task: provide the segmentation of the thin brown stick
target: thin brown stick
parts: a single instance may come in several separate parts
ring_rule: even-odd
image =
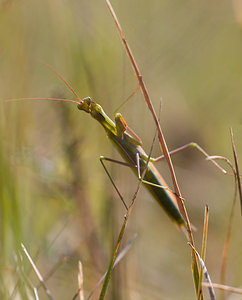
[[[176,195],[177,195],[177,201],[179,209],[181,213],[185,219],[187,223],[187,228],[189,233],[190,241],[194,243],[191,231],[191,226],[186,210],[184,203],[183,203],[181,194],[175,174],[171,159],[169,153],[167,145],[157,116],[152,103],[142,76],[135,59],[130,47],[126,39],[120,24],[116,15],[109,1],[110,0],[106,0],[107,5],[109,9],[114,20],[121,37],[123,43],[127,54],[130,60],[132,66],[136,75],[138,81],[145,100],[148,107],[151,112],[155,122],[158,132],[158,136],[160,145],[163,153],[167,161],[170,171]]]
[[[136,90],[129,95],[126,99],[127,100],[125,100],[115,109],[114,114],[118,112],[121,107],[126,103],[139,91],[140,87],[140,85],[139,85]]]
[[[138,81],[145,100],[148,107],[151,112],[155,122],[158,131],[158,135],[160,146],[165,157],[167,161],[170,171],[176,195],[178,206],[181,213],[186,221],[187,225],[187,229],[189,237],[190,242],[194,247],[194,241],[192,233],[191,225],[184,203],[181,199],[182,199],[181,193],[179,188],[175,174],[170,155],[169,154],[168,148],[166,144],[164,136],[162,132],[161,127],[150,98],[147,89],[140,71],[136,62],[133,54],[123,32],[121,26],[115,13],[111,5],[109,0],[105,0],[110,11],[118,30],[125,48],[125,49],[135,73]],[[192,257],[193,255],[193,260],[192,269],[194,273],[194,282],[196,281],[195,278],[196,277],[195,273],[198,273],[198,269],[197,258],[193,251]],[[197,291],[198,286],[196,286]]]

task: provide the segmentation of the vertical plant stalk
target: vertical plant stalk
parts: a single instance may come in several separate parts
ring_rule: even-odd
[[[122,30],[121,26],[109,0],[105,0],[108,7],[110,11],[116,25],[120,35],[127,54],[130,60],[132,66],[136,75],[138,81],[146,103],[153,116],[158,132],[158,136],[161,149],[167,161],[170,171],[176,195],[178,206],[181,213],[186,221],[187,225],[187,229],[190,242],[194,247],[194,241],[192,233],[191,226],[189,219],[178,184],[175,174],[171,159],[160,124],[152,103],[142,76],[130,47],[128,43]],[[197,260],[196,256],[193,251],[192,258],[193,260],[192,265],[192,269],[195,287],[196,293],[198,293],[199,280],[199,276]]]
[[[205,262],[206,249],[207,241],[208,224],[209,210],[208,205],[205,206],[204,222],[203,233],[202,248],[201,257],[204,262]],[[199,278],[198,295],[197,299],[199,300],[201,299],[202,287],[202,280],[203,270],[201,265],[200,269]]]
[[[233,137],[233,132],[231,127],[230,129],[231,139],[233,152],[235,164],[236,175],[237,182],[239,193],[240,202],[241,210],[241,216],[242,214],[242,192],[240,176],[238,164],[237,153],[236,155],[236,150]]]
[[[135,192],[133,196],[130,204],[124,217],[124,221],[118,237],[118,240],[116,244],[115,249],[108,268],[104,281],[100,295],[99,300],[103,300],[106,293],[106,292],[111,275],[111,272],[114,266],[117,255],[121,241],[123,237],[124,233],[128,220],[129,217],[133,208],[139,191],[147,169],[150,159],[154,144],[155,140],[155,134],[152,144],[150,152],[147,161],[146,165],[141,176],[141,179],[138,184]]]
[[[223,285],[225,284],[225,280],[227,263],[228,253],[230,240],[232,228],[232,223],[234,215],[234,211],[236,200],[236,194],[237,189],[236,188],[236,183],[235,186],[235,193],[234,198],[230,215],[229,220],[227,231],[225,241],[223,249],[222,258],[221,268],[220,277],[220,284]],[[220,300],[223,300],[224,298],[224,291],[225,290],[221,289],[220,298]],[[236,177],[235,175],[235,179],[236,181]]]
[[[136,237],[136,235],[130,239],[122,250],[116,258],[114,264],[113,263],[113,268],[123,259],[129,249],[130,249],[131,245]],[[90,293],[86,299],[86,300],[90,300],[92,296],[96,290],[105,279],[106,277],[107,272],[104,273],[104,274],[93,289]]]
[[[180,211],[187,222],[188,227],[188,231],[191,232],[191,228],[188,216],[185,207],[184,202],[183,204],[181,193],[177,181],[172,163],[162,130],[157,116],[152,103],[142,76],[129,45],[122,30],[121,26],[113,9],[109,1],[110,0],[106,0],[107,5],[110,11],[115,22],[119,32],[127,54],[130,60],[138,81],[145,100],[148,107],[151,112],[155,122],[158,132],[158,136],[161,149],[167,161],[170,171],[175,191],[179,208]]]

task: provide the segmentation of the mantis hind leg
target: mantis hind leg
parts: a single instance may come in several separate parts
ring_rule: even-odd
[[[208,160],[224,174],[226,175],[233,176],[235,175],[233,174],[228,172],[219,164],[215,161],[216,158],[220,158],[221,159],[222,157],[215,156],[211,156],[198,144],[194,142],[190,142],[190,143],[184,145],[178,148],[171,151],[169,151],[170,156],[171,156],[178,153],[188,149],[190,148],[197,149],[201,154],[205,156],[206,160]],[[164,155],[163,155],[156,158],[151,158],[151,161],[155,163],[156,162],[163,160],[165,158]],[[232,167],[230,162],[227,159],[226,161],[230,167]]]

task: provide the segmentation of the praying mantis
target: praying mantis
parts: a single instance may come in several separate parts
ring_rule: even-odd
[[[100,160],[104,168],[122,201],[126,209],[128,209],[128,207],[105,166],[103,162],[104,160],[118,163],[132,168],[141,181],[141,171],[145,168],[147,168],[145,172],[144,178],[142,181],[153,196],[162,207],[170,218],[179,227],[185,227],[185,221],[178,208],[175,195],[172,191],[170,191],[165,181],[152,162],[157,160],[153,158],[149,158],[141,146],[142,143],[138,136],[130,129],[120,113],[115,114],[115,122],[112,121],[106,114],[100,105],[96,103],[89,97],[82,99],[75,93],[73,89],[56,70],[49,66],[48,66],[59,76],[72,91],[78,99],[78,101],[68,99],[48,98],[27,98],[13,99],[9,101],[28,100],[49,100],[70,102],[78,104],[77,108],[89,114],[103,126],[109,139],[114,145],[125,161],[125,162],[117,161],[100,155]]]
[[[118,162],[112,159],[102,156],[99,158],[106,172],[106,169],[104,165],[104,161],[116,162],[122,164],[131,168],[140,181],[141,179],[141,172],[145,170],[144,178],[141,180],[144,182],[145,186],[157,202],[165,211],[165,212],[170,218],[179,228],[183,228],[186,226],[186,222],[183,216],[177,206],[176,201],[177,194],[173,193],[168,187],[163,178],[156,168],[154,163],[160,160],[160,159],[149,158],[149,155],[143,150],[141,141],[129,128],[123,117],[119,114],[116,114],[114,121],[109,118],[101,106],[88,97],[83,99],[77,97],[79,101],[65,100],[62,101],[71,101],[77,104],[78,109],[83,111],[88,114],[102,126],[106,133],[109,139],[113,144],[121,155],[125,162]],[[127,203],[121,198],[126,209],[127,209]],[[113,179],[108,175],[111,180]],[[145,169],[147,165],[147,169]]]
[[[147,188],[169,216],[179,227],[185,225],[185,222],[177,206],[174,195],[169,191],[166,183],[158,171],[152,163],[153,162],[148,162],[148,155],[145,152],[141,146],[142,145],[141,141],[133,131],[129,130],[125,121],[120,113],[115,114],[115,123],[107,116],[101,106],[96,103],[89,97],[79,101],[78,109],[82,110],[89,114],[103,126],[109,139],[114,145],[126,162],[124,163],[112,160],[112,159],[101,156],[100,160],[108,174],[107,170],[103,163],[103,160],[107,160],[120,163],[124,165],[129,166],[135,170],[136,168],[138,177],[141,180],[140,171],[141,169],[145,168],[146,164],[148,163],[143,182],[146,183]],[[124,201],[124,203],[127,210],[127,207]],[[155,159],[150,158],[151,161]],[[121,196],[117,189],[116,189],[120,196]],[[112,182],[113,182],[110,176],[109,176]]]
[[[117,112],[114,123],[105,113],[101,106],[93,101],[90,97],[80,99],[73,89],[58,72],[48,65],[47,66],[51,69],[60,77],[73,93],[77,97],[78,101],[65,99],[49,98],[31,98],[34,100],[53,100],[71,102],[78,104],[78,109],[88,113],[103,126],[108,137],[125,161],[125,162],[117,161],[103,156],[99,157],[102,164],[113,185],[122,201],[126,209],[128,209],[128,207],[113,181],[104,164],[105,160],[127,166],[133,169],[139,180],[141,180],[152,195],[162,207],[166,213],[177,226],[181,228],[186,226],[186,222],[184,216],[180,211],[177,204],[177,197],[181,197],[176,193],[171,191],[168,187],[165,181],[154,165],[154,162],[157,162],[164,158],[164,156],[153,158],[146,154],[142,147],[142,143],[138,136],[130,129],[121,114]],[[130,49],[126,41],[114,12],[111,7],[109,1],[106,1],[120,33],[121,37],[138,79],[142,90],[142,77],[135,62]],[[207,159],[209,156],[200,146],[195,143],[190,143],[170,152],[170,155],[190,147],[194,147],[200,151]],[[230,175],[213,160],[209,160],[224,173]],[[141,172],[146,168],[143,180],[141,178]],[[143,91],[143,95],[147,95],[147,91]],[[22,100],[26,100],[26,98],[22,98]]]
[[[49,98],[27,98],[13,99],[9,101],[24,100],[50,100],[76,103],[78,109],[87,113],[93,118],[100,123],[106,132],[107,136],[121,155],[125,162],[118,161],[104,156],[100,156],[100,161],[113,185],[127,210],[128,210],[128,207],[104,164],[104,160],[127,166],[133,169],[139,180],[142,180],[148,190],[170,218],[178,227],[184,229],[186,222],[178,207],[176,199],[176,194],[170,190],[162,176],[154,165],[154,162],[157,162],[164,158],[163,156],[156,158],[149,157],[142,148],[142,142],[138,136],[128,126],[126,122],[120,113],[116,113],[114,122],[108,117],[101,106],[88,97],[81,99],[67,81],[53,68],[47,64],[45,65],[54,71],[73,93],[77,97],[78,101],[69,99]],[[171,152],[170,154],[174,154],[189,147],[196,147],[204,156],[209,157],[209,156],[200,146],[195,143],[190,143]],[[210,161],[224,173],[229,174],[213,160]],[[141,179],[141,170],[145,170],[144,178]]]

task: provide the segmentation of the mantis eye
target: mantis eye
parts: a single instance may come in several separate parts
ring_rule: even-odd
[[[87,97],[82,100],[83,101],[84,101],[89,107],[92,102],[93,102],[91,98],[89,97]]]

